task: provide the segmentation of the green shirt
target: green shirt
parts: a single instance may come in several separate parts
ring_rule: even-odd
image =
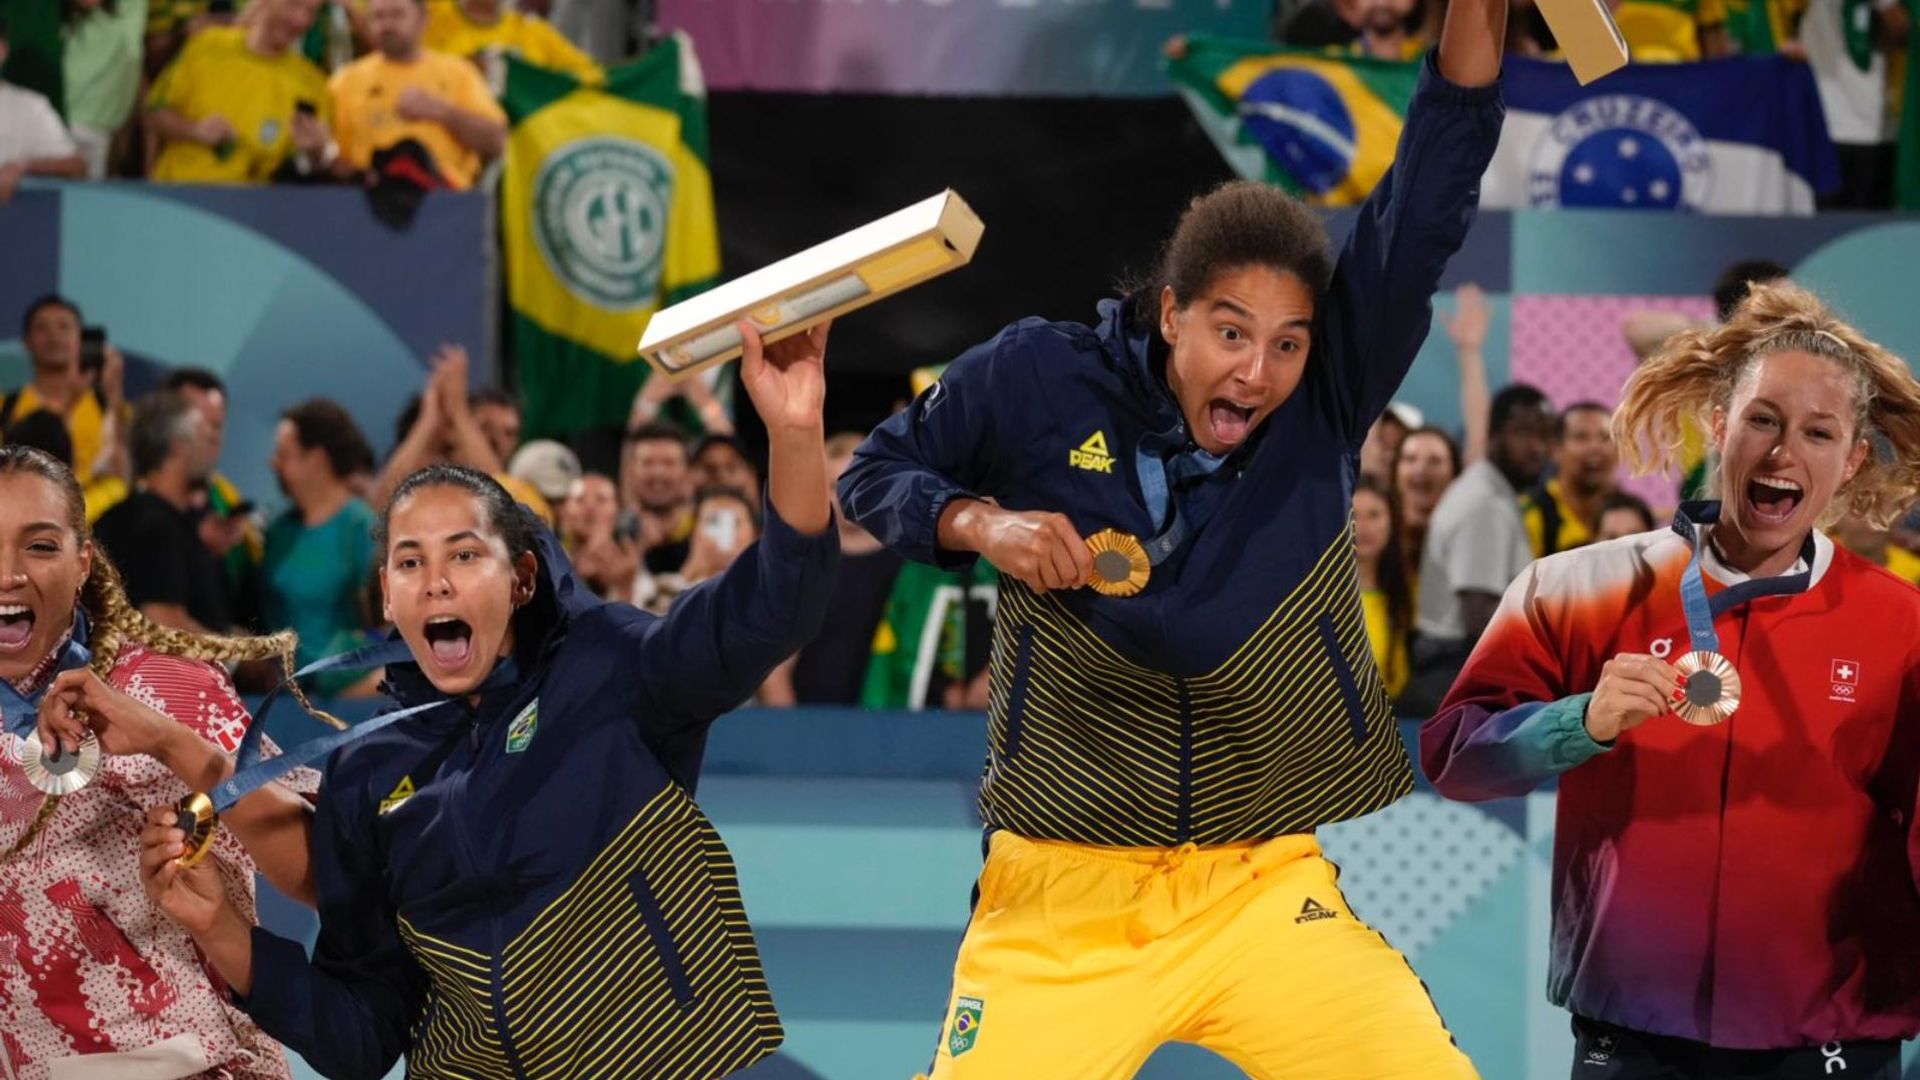
[[[366,644],[368,621],[363,597],[374,570],[375,553],[372,532],[378,518],[366,502],[353,498],[328,520],[316,526],[306,527],[297,509],[289,509],[274,519],[266,529],[262,576],[261,612],[267,628],[292,628],[299,637],[297,656],[300,665]],[[350,671],[330,685],[325,675],[317,679],[321,693],[335,692],[361,678],[361,673]]]
[[[971,574],[945,570],[909,560],[896,576],[878,627],[861,694],[862,707],[876,709],[902,709],[941,708],[941,701],[929,692],[932,687],[966,680],[986,657],[985,624],[970,636],[966,618],[970,600],[990,604],[997,593],[998,574],[983,558],[975,563]],[[974,665],[968,665],[968,637],[980,638]]]
[[[100,7],[69,25],[64,32],[66,115],[69,125],[111,134],[125,123],[138,96],[143,58],[143,39],[148,9],[147,0],[118,0],[112,14]]]

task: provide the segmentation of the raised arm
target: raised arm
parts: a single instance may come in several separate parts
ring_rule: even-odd
[[[750,324],[742,323],[746,346],[741,373],[749,394],[768,431],[770,441],[766,527],[761,538],[740,555],[725,572],[680,596],[665,619],[629,623],[638,635],[643,695],[663,735],[704,724],[748,699],[775,668],[819,632],[830,600],[839,559],[838,531],[833,524],[825,461],[823,360],[828,328],[826,324],[764,348]]]
[[[1324,308],[1323,341],[1316,344],[1318,377],[1331,389],[1333,411],[1356,448],[1403,380],[1432,324],[1432,299],[1447,263],[1464,241],[1478,205],[1480,181],[1497,146],[1504,113],[1498,83],[1506,0],[1466,0],[1449,5],[1439,51],[1429,55],[1408,108],[1394,162],[1361,208],[1339,258]]]

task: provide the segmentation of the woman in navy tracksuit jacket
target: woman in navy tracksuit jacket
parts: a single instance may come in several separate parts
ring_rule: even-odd
[[[747,355],[743,374],[773,440],[766,535],[722,576],[684,595],[666,619],[595,599],[575,580],[558,544],[484,474],[441,465],[404,481],[382,517],[383,585],[390,613],[414,660],[388,666],[388,689],[401,704],[447,701],[339,750],[327,766],[309,840],[322,928],[311,961],[298,944],[245,924],[225,899],[212,866],[179,867],[177,831],[142,866],[149,892],[188,929],[255,1021],[331,1078],[381,1077],[403,1053],[411,1077],[714,1077],[770,1054],[781,1036],[725,846],[692,799],[710,721],[740,703],[820,626],[839,556],[825,479],[819,330]]]

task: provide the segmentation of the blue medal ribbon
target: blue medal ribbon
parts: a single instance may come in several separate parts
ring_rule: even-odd
[[[74,612],[72,632],[63,648],[54,671],[37,691],[30,695],[23,695],[8,680],[0,679],[0,716],[8,733],[24,738],[33,733],[37,726],[39,707],[54,679],[62,672],[84,667],[91,663],[92,655],[88,645],[88,626],[84,612],[77,608]]]
[[[1164,432],[1150,434],[1142,438],[1136,450],[1136,471],[1149,514],[1155,528],[1161,530],[1156,536],[1142,543],[1150,565],[1159,565],[1184,543],[1189,530],[1189,517],[1180,513],[1171,490],[1194,479],[1211,475],[1225,463],[1227,457],[1214,455],[1202,449],[1186,447],[1185,426],[1183,420]]]
[[[216,812],[223,812],[254,791],[298,768],[404,719],[449,703],[447,697],[385,713],[346,729],[303,743],[270,759],[260,761],[260,750],[267,712],[292,681],[328,671],[365,670],[413,660],[412,655],[404,640],[397,637],[316,661],[300,669],[262,700],[236,754],[235,773],[208,793]],[[487,693],[518,681],[518,668],[512,656],[500,660],[475,692]]]
[[[259,760],[268,711],[295,680],[330,671],[369,669],[412,658],[403,639],[395,638],[315,661],[299,669],[266,696],[257,709],[236,753],[235,773],[209,792],[217,813],[226,811],[247,795],[299,767],[406,718],[445,703],[436,701],[383,714],[354,726],[301,744],[265,761]]]
[[[1676,514],[1672,527],[1694,550],[1682,577],[1681,596],[1692,650],[1719,654],[1720,644],[1713,620],[1720,614],[1765,596],[1798,594],[1810,588],[1817,549],[1811,532],[1804,542],[1800,557],[1807,567],[1799,573],[1746,581],[1730,586],[1711,598],[1706,593],[1702,565],[1708,542],[1704,531],[1695,524],[1712,524],[1718,520],[1721,507],[1718,502],[1684,502]]]

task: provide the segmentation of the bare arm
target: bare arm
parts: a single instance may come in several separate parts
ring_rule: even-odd
[[[441,121],[458,141],[489,161],[504,153],[508,125],[493,118],[449,104]]]
[[[468,379],[469,361],[466,351],[459,346],[448,345],[442,348],[435,361],[436,369],[434,377],[438,387],[442,415],[446,416],[446,428],[450,441],[449,454],[452,462],[494,475],[504,472],[505,468],[477,423],[468,402]]]
[[[439,373],[437,368],[429,377],[423,391],[419,415],[412,428],[392,453],[374,483],[371,502],[375,506],[384,506],[394,490],[407,476],[437,459],[447,435],[447,419],[443,406]]]
[[[1506,35],[1507,0],[1453,0],[1448,6],[1441,35],[1438,59],[1439,72],[1453,84],[1468,87],[1486,86],[1494,82],[1500,74],[1503,48]]]
[[[1622,330],[1629,346],[1639,360],[1645,360],[1658,351],[1673,335],[1696,326],[1690,318],[1677,312],[1659,311],[1637,311],[1626,316],[1622,323]]]
[[[499,156],[505,148],[507,127],[504,122],[488,115],[466,109],[452,102],[412,87],[401,91],[396,100],[397,112],[402,118],[437,123],[443,126],[463,145],[489,160]]]
[[[24,163],[23,169],[24,175],[79,179],[86,177],[87,169],[85,159],[77,153],[69,155],[32,159]]]
[[[1497,594],[1472,590],[1460,590],[1456,595],[1460,603],[1466,640],[1470,645],[1479,641],[1497,610],[1501,599]]]
[[[310,856],[312,809],[306,798],[278,783],[270,783],[243,798],[220,817],[223,825],[230,828],[254,861],[260,873],[280,892],[310,907],[317,903]],[[232,775],[235,762],[186,727],[175,724],[157,758],[193,791],[208,792]],[[170,809],[157,824],[174,824]]]
[[[790,708],[797,705],[797,698],[793,683],[793,674],[796,664],[795,658],[789,657],[773,670],[762,684],[756,698],[759,706],[773,708]]]
[[[1456,292],[1457,313],[1451,316],[1442,312],[1440,317],[1456,349],[1465,440],[1462,464],[1471,464],[1484,456],[1487,441],[1490,412],[1490,398],[1484,354],[1484,345],[1490,322],[1490,313],[1482,291],[1477,285],[1469,283],[1461,286]]]
[[[184,141],[212,147],[234,136],[232,126],[217,113],[196,121],[190,120],[172,108],[158,107],[148,110],[146,115],[148,130],[164,141]]]

